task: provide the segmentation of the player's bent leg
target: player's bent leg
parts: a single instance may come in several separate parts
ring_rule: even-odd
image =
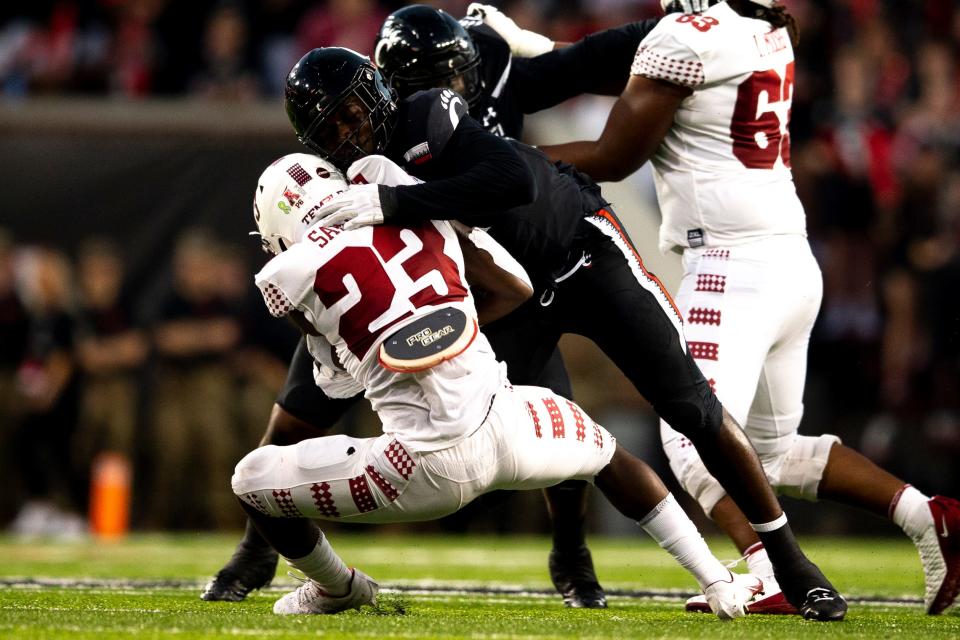
[[[762,590],[762,581],[755,576],[735,576],[713,556],[699,532],[653,470],[640,460],[618,447],[610,463],[598,475],[595,483],[620,512],[633,519],[662,547],[694,576],[704,593],[709,608],[724,620],[744,616],[748,606]]]
[[[273,608],[274,613],[280,615],[305,614],[333,614],[367,605],[374,605],[379,585],[363,572],[348,567],[332,548],[326,538],[315,523],[305,518],[290,517],[273,518],[241,499],[241,505],[260,532],[280,553],[290,566],[302,572],[305,577],[300,587],[277,600]]]
[[[804,555],[794,537],[785,515],[776,500],[757,456],[746,436],[725,411],[723,423],[717,432],[707,430],[683,432],[696,446],[705,465],[744,513],[766,548],[774,567],[774,572],[787,600],[798,609],[805,618],[820,621],[835,621],[844,619],[847,608],[846,603],[816,565]],[[778,515],[772,520],[765,522],[759,520],[769,508],[767,502],[771,499],[775,502]],[[756,470],[758,466],[765,487],[755,480]]]
[[[240,602],[252,591],[269,585],[275,575],[278,559],[277,553],[248,520],[243,536],[230,559],[205,586],[200,598],[207,601],[221,601]],[[302,440],[324,434],[329,431],[329,427],[319,427],[297,417],[280,405],[275,403],[261,445],[274,444],[292,444]]]
[[[918,549],[925,577],[925,590],[924,599],[926,611],[932,615],[938,614],[954,603],[960,591],[960,501],[941,496],[929,498],[910,485],[882,469],[856,451],[844,446],[837,441],[830,450],[829,456],[818,491],[819,497],[856,505],[893,520],[910,538]]]
[[[238,463],[232,482],[234,493],[242,500],[267,516],[277,518],[296,517],[367,523],[385,523],[430,520],[456,511],[462,504],[462,492],[459,487],[432,472],[430,465],[425,464],[425,456],[406,447],[389,435],[385,434],[375,438],[356,438],[340,435],[312,439],[286,447],[268,446],[255,449]]]
[[[357,399],[330,399],[318,388],[313,379],[313,360],[306,347],[305,342],[301,340],[292,358],[285,383],[274,405],[261,446],[268,444],[281,445],[293,444],[305,439],[325,435]],[[241,601],[253,590],[269,585],[276,572],[277,554],[248,521],[242,539],[228,562],[207,584],[201,594],[202,599],[210,601]]]
[[[207,601],[221,601],[240,602],[252,591],[269,585],[275,575],[278,561],[277,553],[248,519],[243,537],[229,560],[205,586],[200,598]],[[292,444],[311,437],[325,434],[329,429],[319,428],[298,418],[278,404],[274,404],[266,431],[259,445],[276,444]]]

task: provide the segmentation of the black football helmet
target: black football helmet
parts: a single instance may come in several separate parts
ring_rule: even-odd
[[[342,170],[346,170],[352,162],[367,155],[384,153],[396,123],[397,112],[396,95],[367,57],[345,48],[330,47],[313,49],[300,59],[287,76],[285,92],[285,109],[300,142]]]
[[[482,83],[480,75],[480,53],[466,30],[458,21],[443,11],[424,5],[412,5],[395,11],[386,20],[379,31],[374,51],[374,61],[402,98],[420,90],[438,87],[451,89],[459,93],[471,106],[481,97]]]

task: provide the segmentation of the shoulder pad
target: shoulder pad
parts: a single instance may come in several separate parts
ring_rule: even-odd
[[[315,251],[312,246],[302,243],[297,243],[279,255],[270,260],[255,276],[255,283],[260,290],[269,311],[274,317],[282,317],[298,307],[312,288],[316,272],[316,265],[313,259]]]
[[[407,124],[409,128],[409,148],[401,150],[404,164],[422,165],[440,156],[447,143],[459,124],[460,120],[468,113],[466,102],[460,95],[448,89],[431,89],[415,93],[407,99]]]

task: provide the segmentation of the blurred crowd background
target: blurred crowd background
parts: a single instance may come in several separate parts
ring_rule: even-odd
[[[62,0],[54,2],[4,3],[0,10],[0,418],[0,526],[20,535],[85,536],[91,477],[107,451],[129,462],[133,480],[132,524],[137,529],[226,529],[242,523],[227,482],[234,463],[259,441],[296,338],[292,329],[268,318],[251,279],[264,259],[246,233],[252,227],[249,199],[256,176],[275,156],[299,150],[279,106],[285,74],[302,53],[316,46],[341,45],[368,53],[384,16],[405,3],[371,0]],[[785,0],[801,27],[791,131],[794,178],[807,211],[810,236],[825,278],[825,299],[811,344],[804,433],[831,432],[928,493],[960,494],[960,9],[953,0]],[[632,449],[655,462],[666,477],[653,413],[614,369],[580,339],[564,339],[578,400]],[[523,26],[567,42],[608,26],[660,15],[659,0],[517,0],[495,3]],[[437,526],[447,530],[542,531],[547,518],[536,497],[493,497]],[[675,258],[655,255],[657,213],[648,170],[615,188],[613,201],[656,270],[676,274]],[[529,121],[529,141],[556,141],[598,133],[611,102],[584,97]],[[794,521],[806,532],[893,533],[888,524],[852,513],[791,503],[789,510],[812,515]],[[373,434],[378,425],[360,409],[346,420],[353,432]],[[597,505],[592,522],[598,531],[618,532],[609,514]],[[467,1],[428,3],[462,17]]]

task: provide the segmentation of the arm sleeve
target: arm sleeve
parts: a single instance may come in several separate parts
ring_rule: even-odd
[[[639,45],[630,71],[631,75],[639,75],[694,89],[699,87],[705,83],[704,67],[700,56],[688,45],[677,38],[673,33],[659,31]]]
[[[299,243],[272,259],[255,275],[255,283],[262,295],[268,311],[272,316],[280,318],[286,316],[293,310],[297,309],[312,287],[312,281],[316,271],[310,260],[310,248]]]
[[[653,30],[660,19],[650,19],[621,26],[590,35],[569,46],[555,50],[533,58],[514,58],[511,85],[523,113],[531,113],[545,109],[582,94],[619,95],[625,86],[630,74],[631,63],[641,41]]]
[[[509,142],[486,131],[471,119],[465,117],[460,121],[453,134],[446,143],[441,154],[433,160],[434,166],[439,167],[433,180],[415,185],[391,187],[380,186],[381,205],[388,222],[401,223],[432,219],[457,219],[469,223],[473,218],[527,204],[535,199],[536,189],[531,171]]]

